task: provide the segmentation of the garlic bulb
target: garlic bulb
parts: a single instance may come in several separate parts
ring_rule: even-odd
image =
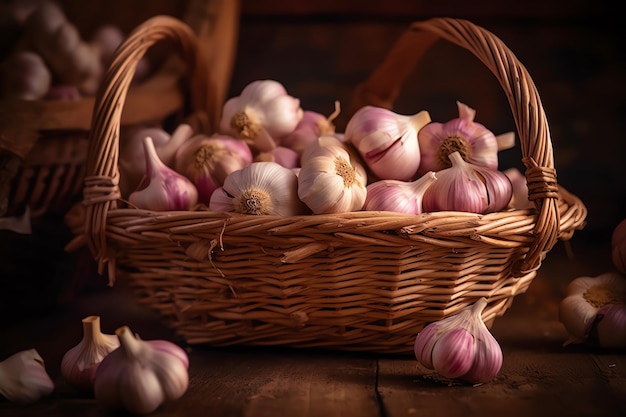
[[[179,125],[171,135],[163,129],[156,127],[143,127],[131,129],[121,136],[120,153],[118,165],[120,172],[120,189],[123,196],[127,196],[136,189],[144,175],[146,170],[146,158],[143,141],[145,137],[151,137],[159,159],[167,166],[173,167],[175,155],[178,150],[193,134],[193,130],[191,126],[183,123]]]
[[[255,162],[239,170],[233,172],[226,177],[223,187],[217,189],[211,197],[209,209],[215,211],[224,211],[255,215],[274,215],[291,216],[305,213],[306,209],[298,197],[298,182],[297,175],[290,169],[282,166],[275,162]]]
[[[327,117],[319,113],[307,110],[303,111],[303,117],[294,130],[280,140],[280,145],[294,150],[300,155],[307,146],[321,136],[330,135],[335,134],[335,127],[333,121],[339,114],[339,103],[335,102],[335,112]]]
[[[428,171],[438,171],[451,166],[449,155],[454,152],[458,152],[465,161],[477,165],[497,169],[498,165],[498,151],[510,148],[514,145],[514,134],[510,133],[497,137],[483,125],[474,121],[475,110],[457,100],[459,117],[444,123],[432,122],[419,131],[418,137],[421,154],[421,160],[418,174],[422,174]]]
[[[367,194],[363,210],[372,210],[391,211],[409,214],[420,214],[423,212],[422,205],[423,194],[430,185],[437,179],[434,172],[431,171],[413,182],[406,182],[394,180],[379,180],[372,183],[367,186]]]
[[[411,116],[400,115],[388,109],[372,106],[365,106],[358,110],[349,120],[345,132],[345,141],[352,143],[374,175],[381,179],[390,179],[406,181],[413,179],[417,173],[421,157],[418,139],[418,132],[431,121],[428,111],[423,111]]]
[[[148,135],[143,141],[145,149],[146,167],[146,173],[138,187],[129,197],[129,202],[133,205],[139,208],[157,211],[182,210],[189,210],[198,203],[198,193],[192,182],[188,179],[165,165],[159,158],[156,152],[152,139]]]
[[[114,335],[105,334],[101,332],[99,316],[89,316],[82,319],[83,329],[83,336],[80,342],[65,353],[62,359],[61,366],[61,374],[69,384],[79,389],[87,391],[92,391],[97,369],[100,363],[108,354],[119,346],[119,339]]]
[[[137,414],[146,414],[154,411],[165,402],[173,401],[182,397],[188,388],[189,380],[188,370],[189,364],[188,356],[182,348],[171,342],[164,340],[142,340],[134,336],[128,326],[123,326],[115,331],[121,346],[103,359],[97,371],[94,386],[94,392],[96,400],[105,405],[112,408],[121,409]]]
[[[175,154],[173,167],[175,171],[187,177],[195,186],[198,192],[198,201],[208,205],[212,194],[218,188],[222,186],[225,179],[229,174],[250,164],[253,158],[250,148],[244,141],[220,134],[215,134],[211,136],[197,135],[184,142]]]
[[[508,177],[511,182],[512,188],[512,196],[508,206],[514,209],[524,209],[533,208],[534,204],[529,199],[529,193],[526,178],[517,168],[510,168],[503,171],[504,174]]]
[[[0,362],[0,394],[11,402],[27,404],[34,403],[42,397],[50,394],[54,389],[54,384],[45,370],[44,362],[36,349],[29,349],[17,353]]]
[[[569,337],[564,344],[575,343],[594,342],[603,347],[612,348],[626,348],[626,277],[614,272],[608,272],[594,277],[581,276],[570,282],[566,290],[566,295],[559,305],[559,319],[567,330]]]
[[[617,270],[622,273],[626,273],[626,219],[622,219],[612,231],[611,240],[611,256],[613,264]]]
[[[25,50],[19,50],[10,54],[2,64],[2,87],[1,89],[3,98],[26,100],[38,100],[44,98],[47,94],[51,87],[52,81],[52,75],[44,60],[39,54]]]
[[[303,117],[303,110],[300,105],[300,100],[289,95],[282,84],[273,80],[256,80],[245,86],[240,95],[227,100],[223,107],[219,128],[222,133],[246,140],[249,145],[259,152],[267,151],[275,147],[282,138],[294,130]]]
[[[302,159],[300,171],[298,175],[298,196],[315,214],[337,213],[361,210],[365,202],[367,191],[367,175],[363,166],[351,156],[346,147],[337,139],[333,137],[320,137],[317,143],[313,143],[306,151],[306,158]]]
[[[438,211],[459,211],[477,213],[487,213],[503,210],[510,202],[512,195],[512,184],[508,177],[502,172],[497,170],[471,164],[463,160],[459,152],[454,152],[449,155],[452,167],[436,172],[438,180],[425,191],[423,198],[423,210],[427,212]]]
[[[254,161],[259,162],[275,162],[287,168],[298,168],[300,165],[300,156],[298,152],[290,148],[283,146],[278,146],[273,149],[268,151],[259,153],[254,159]]]
[[[417,361],[427,368],[432,369],[446,378],[463,380],[472,383],[479,383],[491,381],[499,373],[502,363],[502,351],[497,341],[489,331],[482,319],[482,312],[488,303],[485,298],[481,298],[475,303],[456,314],[427,325],[415,338],[414,351]]]

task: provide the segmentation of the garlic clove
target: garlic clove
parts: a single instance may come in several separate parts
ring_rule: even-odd
[[[137,190],[132,193],[129,197],[129,202],[138,208],[157,211],[184,210],[189,210],[198,203],[198,191],[192,182],[184,176],[180,174],[168,167],[159,159],[151,137],[147,136],[143,141],[145,150],[146,164],[146,172]]]
[[[578,295],[573,295],[563,299],[560,303],[559,308],[559,318],[571,337],[566,343],[580,343],[586,340],[589,336],[591,332],[598,309],[583,301]]]
[[[471,383],[483,383],[492,380],[499,372],[503,363],[503,357],[501,349],[497,341],[482,322],[483,325],[475,339],[475,351],[474,360],[472,366],[461,378]]]
[[[626,348],[626,305],[622,304],[607,304],[597,310],[597,322],[596,326],[598,341],[599,345],[606,348]]]
[[[105,334],[101,332],[99,316],[89,316],[82,319],[83,329],[83,336],[80,342],[65,353],[62,359],[61,366],[61,374],[69,384],[81,390],[92,391],[95,379],[97,369],[100,363],[108,354],[119,346],[118,338],[114,335]]]
[[[0,395],[12,402],[24,404],[30,404],[36,402],[42,397],[51,394],[55,387],[54,384],[47,373],[45,368],[44,361],[36,349],[29,349],[14,354],[0,363]]]
[[[476,351],[474,345],[474,336],[464,328],[454,328],[442,334],[437,340],[432,349],[432,358],[433,368],[441,375],[450,379],[458,378],[466,374],[472,367]]]
[[[438,338],[437,331],[438,333],[438,325],[436,322],[425,326],[417,336],[414,343],[414,351],[417,361],[429,369],[435,369],[432,360],[432,350]]]
[[[422,203],[423,195],[427,188],[437,179],[434,172],[429,172],[415,181],[411,182],[407,182],[392,180],[379,180],[372,183],[367,186],[367,194],[363,209],[370,210],[390,211],[411,214],[420,214],[423,212]]]

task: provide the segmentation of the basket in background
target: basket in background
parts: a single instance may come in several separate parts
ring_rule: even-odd
[[[485,296],[489,303],[482,316],[489,326],[510,307],[514,297],[527,290],[546,255],[559,239],[567,240],[584,225],[587,212],[583,202],[557,184],[548,123],[540,98],[527,70],[497,36],[465,20],[438,18],[414,23],[396,42],[383,62],[356,91],[356,107],[365,104],[392,106],[396,87],[427,48],[439,37],[469,50],[492,71],[507,95],[518,130],[530,197],[536,208],[481,214],[448,211],[409,215],[399,213],[364,211],[324,215],[280,216],[254,216],[203,210],[162,212],[130,208],[119,198],[117,156],[122,105],[137,63],[156,37],[174,39],[188,61],[195,67],[190,32],[182,21],[158,17],[142,24],[116,58],[118,65],[109,69],[94,109],[83,201],[86,211],[84,233],[76,238],[87,243],[103,274],[108,271],[111,284],[117,277],[126,280],[140,302],[159,312],[165,322],[189,344],[309,347],[387,353],[411,353],[416,334],[428,323],[447,317]],[[394,72],[395,62],[411,57]],[[202,73],[189,78],[201,83]]]
[[[0,216],[20,216],[28,206],[30,218],[36,220],[47,213],[62,214],[79,199],[82,188],[88,144],[87,138],[96,97],[86,97],[76,100],[22,100],[0,99]],[[209,123],[214,123],[229,86],[239,26],[240,0],[187,0],[183,1],[157,0],[147,2],[135,0],[84,1],[80,0],[58,0],[59,4],[69,20],[77,27],[83,39],[89,39],[96,28],[103,24],[114,24],[126,34],[140,23],[154,15],[170,15],[186,22],[198,38],[198,54],[202,55],[210,69],[207,82],[205,111]],[[157,70],[146,80],[130,88],[125,103],[125,111],[120,123],[122,128],[135,125],[161,125],[166,119],[182,114],[186,99],[181,89],[181,80],[186,75],[180,65],[170,59],[170,51],[164,47],[156,56]]]

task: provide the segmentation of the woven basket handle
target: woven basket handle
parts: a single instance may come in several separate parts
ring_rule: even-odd
[[[520,276],[540,267],[543,254],[551,249],[559,237],[560,222],[558,206],[559,194],[554,166],[552,145],[547,119],[537,90],[527,70],[503,42],[492,33],[465,20],[449,18],[435,18],[414,23],[396,42],[386,57],[365,82],[359,85],[354,95],[353,110],[369,104],[391,109],[403,83],[413,70],[424,53],[440,38],[455,44],[473,53],[496,76],[508,99],[519,135],[530,199],[537,208],[535,239],[524,259],[515,266],[514,274]]]
[[[86,163],[83,196],[85,207],[85,236],[90,250],[99,263],[99,272],[103,273],[103,262],[114,261],[114,256],[108,256],[105,231],[107,215],[110,208],[115,208],[120,197],[118,164],[121,117],[126,97],[135,73],[137,65],[149,48],[160,41],[166,40],[174,42],[175,49],[184,61],[187,77],[190,105],[199,120],[208,120],[207,115],[208,68],[198,51],[197,39],[190,27],[178,19],[167,16],[154,16],[135,28],[118,48],[100,86],[95,102],[89,140],[89,146]],[[109,267],[109,274],[113,273],[114,268]]]

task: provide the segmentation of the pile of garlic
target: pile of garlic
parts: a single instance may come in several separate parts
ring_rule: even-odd
[[[158,409],[162,404],[176,400],[183,396],[189,385],[189,360],[185,351],[178,345],[166,340],[144,340],[132,333],[128,326],[119,327],[112,336],[101,332],[99,316],[88,316],[83,319],[83,336],[79,343],[67,350],[62,359],[61,366],[61,375],[69,385],[85,393],[93,395],[96,401],[111,409],[122,410],[135,414],[148,414]],[[0,395],[12,402],[24,404],[33,403],[53,392],[56,387],[45,369],[44,361],[35,348],[19,352],[0,362]]]
[[[46,99],[53,100],[68,100],[95,95],[105,71],[109,64],[115,50],[126,36],[119,27],[111,24],[102,24],[88,40],[83,37],[74,23],[69,20],[59,3],[52,0],[42,0],[35,2],[12,2],[2,5],[0,11],[6,16],[1,21],[0,29],[4,37],[14,41],[3,47],[9,50],[6,56],[0,56],[0,97],[9,99],[32,100]],[[145,77],[149,71],[149,61],[143,58],[135,74],[136,80]]]
[[[211,134],[196,134],[184,123],[171,135],[162,130],[145,127],[123,135],[120,156],[120,184],[123,197],[134,207],[158,211],[204,209],[259,215],[267,214],[280,215],[329,214],[364,210],[375,211],[392,211],[410,214],[449,210],[482,213],[495,212],[511,208],[529,208],[525,178],[514,168],[504,171],[498,170],[498,152],[513,147],[515,140],[513,132],[496,136],[483,125],[474,121],[475,111],[465,104],[457,102],[459,117],[444,123],[433,122],[425,109],[408,117],[383,108],[366,106],[357,111],[349,120],[344,133],[337,132],[332,122],[339,112],[338,105],[329,117],[303,108],[299,99],[290,95],[282,84],[274,80],[265,79],[251,82],[240,93],[224,102],[218,130]]]

